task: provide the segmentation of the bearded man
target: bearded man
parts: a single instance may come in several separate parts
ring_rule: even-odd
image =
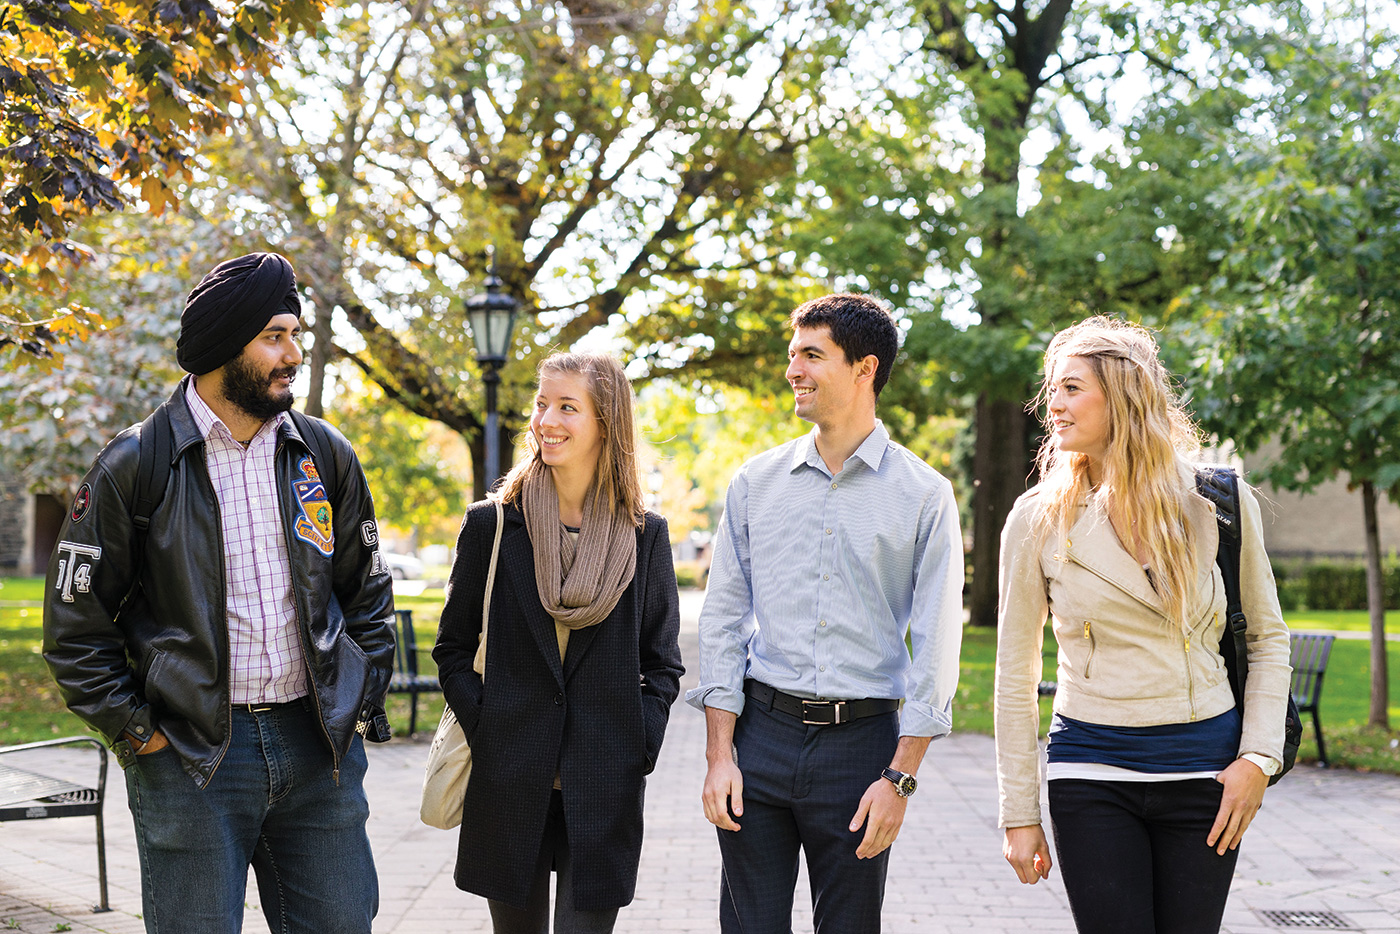
[[[233,934],[241,930],[248,866],[253,866],[269,927],[276,932],[369,934],[378,903],[377,879],[366,831],[364,736],[388,738],[382,706],[394,659],[391,577],[380,555],[371,495],[355,453],[338,430],[292,410],[292,382],[302,360],[300,306],[292,264],[276,253],[254,253],[218,264],[190,293],[182,315],[176,359],[189,374],[155,415],[121,433],[103,450],[80,485],[48,569],[43,653],[70,709],[109,741],[125,774],[141,864],[144,920],[148,933]]]

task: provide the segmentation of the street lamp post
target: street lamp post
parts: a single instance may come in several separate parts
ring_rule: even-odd
[[[497,389],[500,381],[499,368],[506,362],[518,303],[516,299],[501,291],[502,281],[497,275],[493,256],[492,268],[486,279],[486,291],[470,297],[465,301],[469,328],[475,345],[477,361],[481,369],[486,392],[485,447],[485,489],[489,492],[500,476],[500,449],[497,413]]]

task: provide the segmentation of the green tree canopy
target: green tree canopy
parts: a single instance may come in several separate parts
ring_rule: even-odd
[[[1258,476],[1282,488],[1305,491],[1339,475],[1362,490],[1373,639],[1372,724],[1387,726],[1388,689],[1384,649],[1384,616],[1376,504],[1382,494],[1400,503],[1400,282],[1393,273],[1400,261],[1400,161],[1400,36],[1364,8],[1336,10],[1319,23],[1297,10],[1282,29],[1238,40],[1269,82],[1218,141],[1218,154],[1230,167],[1230,180],[1210,197],[1211,207],[1226,229],[1227,243],[1218,255],[1218,273],[1192,295],[1205,317],[1196,405],[1206,427],[1249,451],[1278,439],[1279,455]]]

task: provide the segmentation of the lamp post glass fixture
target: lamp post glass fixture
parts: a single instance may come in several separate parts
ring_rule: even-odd
[[[467,319],[486,391],[485,448],[485,490],[491,490],[500,475],[500,442],[497,415],[497,388],[500,382],[499,368],[506,362],[519,301],[501,291],[502,281],[497,275],[493,258],[492,268],[486,279],[486,291],[469,297],[466,301]]]

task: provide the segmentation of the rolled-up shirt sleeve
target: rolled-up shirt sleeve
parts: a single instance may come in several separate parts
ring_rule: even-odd
[[[699,620],[700,684],[686,694],[686,702],[700,710],[710,707],[741,714],[744,704],[743,686],[749,643],[755,627],[747,513],[747,476],[742,468],[732,480],[727,491],[725,509],[717,532],[704,602]]]
[[[957,686],[962,628],[963,553],[957,508],[951,485],[944,480],[926,497],[921,518],[909,631],[912,655],[905,700],[900,716],[900,735],[940,737],[950,733],[952,725],[951,705]]]

